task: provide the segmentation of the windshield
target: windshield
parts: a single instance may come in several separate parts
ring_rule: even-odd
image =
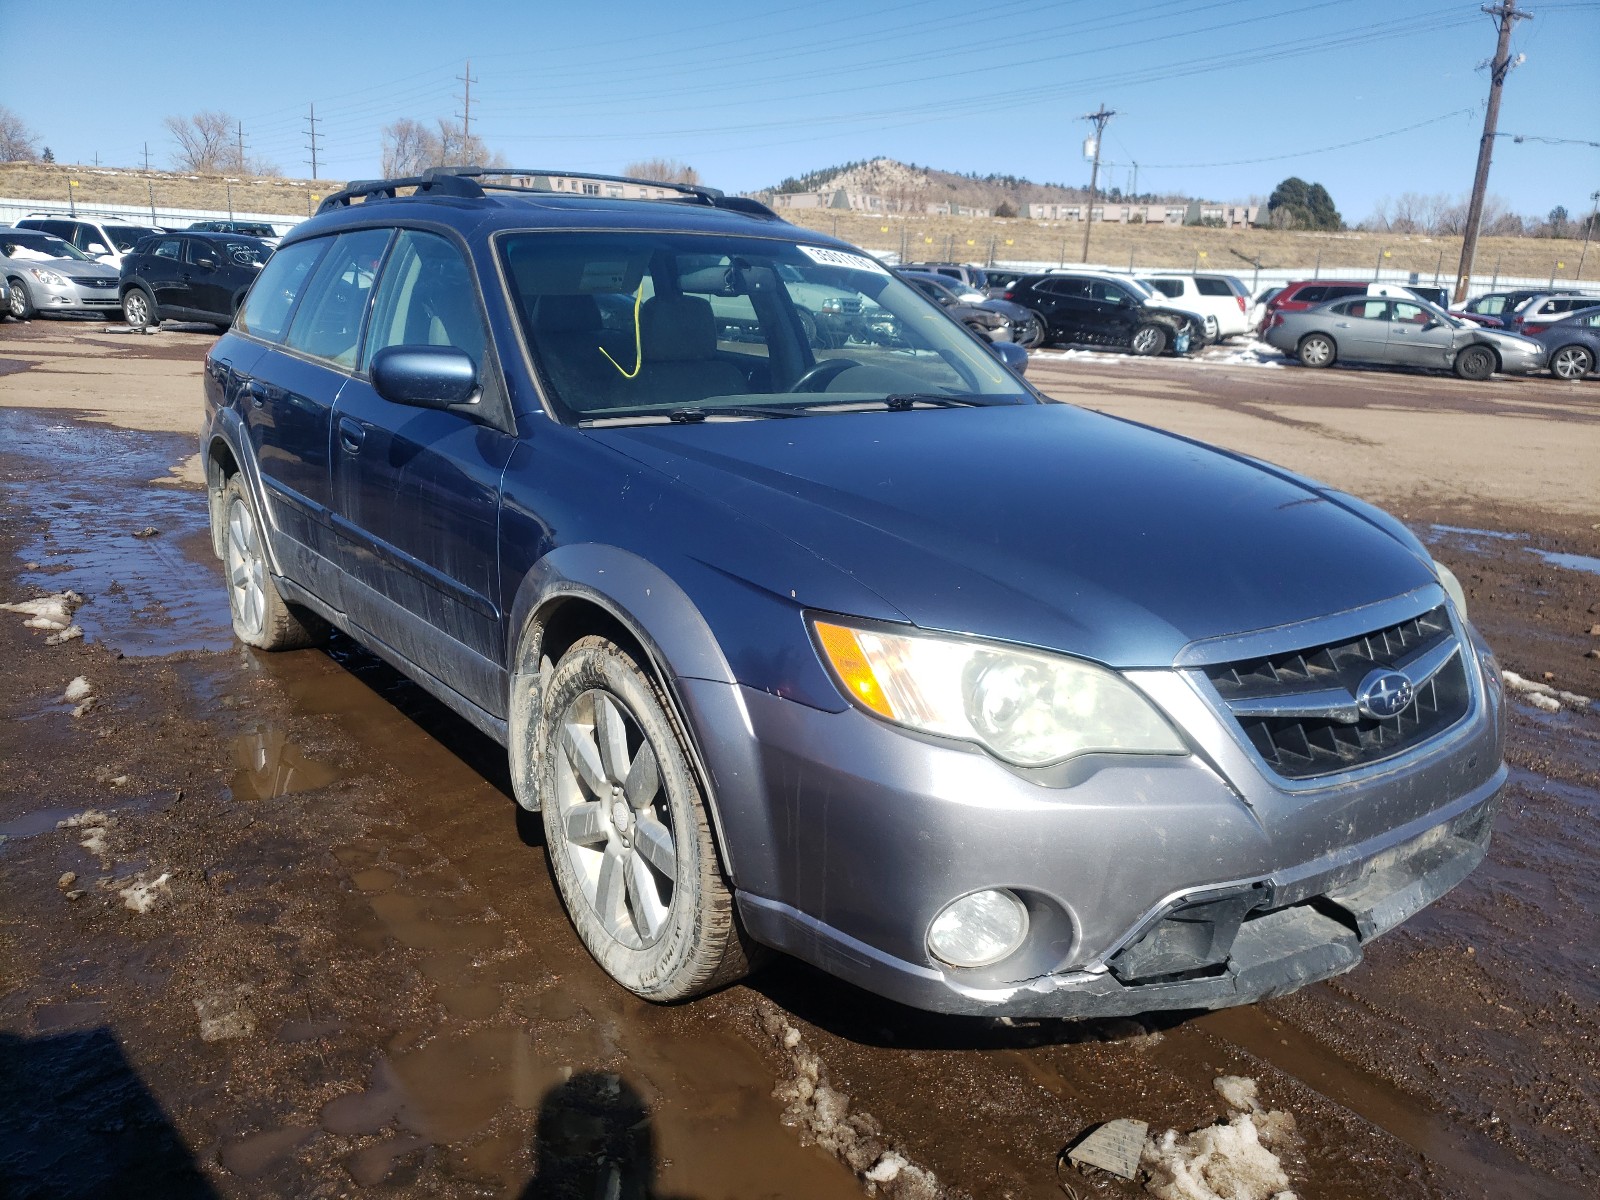
[[[153,228],[118,225],[108,225],[103,227],[105,232],[112,238],[118,251],[126,252],[132,250],[136,243],[144,237],[157,233]]]
[[[559,415],[568,420],[698,420],[706,418],[805,415],[832,410],[968,403],[1034,403],[1034,396],[982,344],[918,292],[869,257],[836,249],[758,238],[639,232],[512,232],[497,239],[507,280],[536,368]]]
[[[0,253],[8,257],[33,258],[65,258],[82,261],[91,261],[90,257],[68,242],[53,235],[33,231],[7,230],[0,232]]]

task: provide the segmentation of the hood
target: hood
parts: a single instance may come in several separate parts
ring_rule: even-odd
[[[1148,428],[1061,404],[834,414],[800,418],[590,430],[595,439],[800,544],[923,628],[966,633],[1076,654],[1118,667],[1167,666],[1187,643],[1313,619],[1394,597],[1435,580],[1417,553],[1336,498],[1250,461]],[[788,596],[794,578],[766,580],[747,562],[742,577]],[[699,557],[717,567],[716,530],[706,529]]]

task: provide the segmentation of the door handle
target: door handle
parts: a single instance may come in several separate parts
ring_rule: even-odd
[[[341,418],[338,423],[338,434],[340,443],[344,450],[351,454],[357,454],[362,447],[365,435],[364,429],[358,424],[348,418]]]

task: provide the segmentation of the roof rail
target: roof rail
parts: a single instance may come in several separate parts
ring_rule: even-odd
[[[552,191],[547,188],[533,189],[481,181],[501,177],[550,177],[569,178],[670,189],[683,199],[751,215],[777,218],[777,214],[761,202],[742,196],[728,196],[719,189],[692,184],[563,170],[469,166],[436,166],[425,169],[421,175],[396,179],[354,181],[343,190],[323,199],[317,210],[318,214],[349,205],[356,198],[366,201],[394,199],[401,188],[414,187],[418,195],[445,195],[466,198],[483,198],[487,189],[524,193],[530,191]]]

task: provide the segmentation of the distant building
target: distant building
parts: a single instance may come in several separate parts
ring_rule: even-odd
[[[1107,202],[1094,205],[1092,221],[1124,224],[1139,223],[1179,226],[1217,221],[1230,228],[1244,227],[1254,224],[1260,210],[1258,205],[1216,204],[1199,202],[1152,204],[1133,204]],[[1021,206],[1021,216],[1035,220],[1083,221],[1086,204],[1081,202],[1031,203]]]
[[[529,177],[513,177],[511,182],[534,189],[612,198],[653,199],[669,198],[680,194],[676,190],[663,186],[612,182],[600,180],[546,175],[536,175]]]

